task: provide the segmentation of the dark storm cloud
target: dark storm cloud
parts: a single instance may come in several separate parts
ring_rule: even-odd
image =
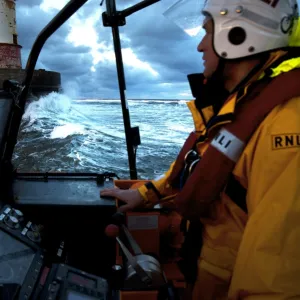
[[[195,50],[199,41],[191,38],[173,24],[162,15],[163,9],[161,3],[157,3],[135,14],[134,14],[128,18],[127,27],[124,27],[124,32],[131,40],[131,46],[137,51],[138,55],[141,60],[147,60],[161,67],[162,72],[168,73],[171,71],[185,74],[189,72],[200,71],[201,69],[201,55]]]
[[[59,28],[48,40],[45,44],[40,54],[36,67],[36,69],[42,68],[47,70],[61,72],[62,85],[68,84],[73,81],[75,85],[77,85],[77,81],[80,82],[80,77],[90,72],[90,68],[92,65],[92,57],[89,53],[90,51],[89,47],[83,46],[74,47],[71,43],[67,42],[66,38],[70,30],[69,21]],[[41,31],[51,20],[57,12],[57,10],[53,10],[49,12],[45,12],[38,6],[43,1],[30,1],[26,0],[26,3],[17,2],[17,23],[19,39],[19,44],[22,45],[22,62],[24,67],[25,67],[29,53],[37,36]]]
[[[17,26],[19,39],[19,43],[24,49],[29,51],[32,47],[34,42],[40,33],[51,20],[55,14],[49,14],[41,10],[39,6],[35,6],[29,9],[25,7],[21,6],[17,8]],[[64,42],[69,31],[69,23],[66,23],[57,30],[47,41],[42,51],[42,53],[53,48],[54,52],[58,53],[59,48],[65,48],[63,50],[72,51],[73,48],[76,52],[76,48],[68,43]]]
[[[127,91],[128,98],[148,97],[153,98],[165,95],[169,98],[175,97],[180,98],[177,94],[188,88],[186,77],[188,73],[201,71],[201,55],[196,52],[197,43],[188,37],[161,15],[163,4],[158,3],[132,15],[127,18],[127,25],[120,27],[121,36],[125,38],[122,42],[123,48],[130,47],[139,60],[149,64],[160,76],[155,76],[145,69],[134,68],[128,60],[124,57]],[[70,21],[68,21],[47,41],[37,63],[37,68],[43,68],[61,73],[63,86],[73,82],[78,89],[78,93],[83,97],[118,98],[119,96],[116,66],[114,62],[100,62],[95,67],[95,72],[90,71],[94,61],[88,46],[75,47],[65,39],[70,31]],[[25,0],[17,2],[17,19],[19,42],[22,46],[23,67],[25,65],[29,52],[38,34],[57,13],[55,9],[45,12],[39,7],[41,0]],[[78,17],[83,20],[91,16],[98,10],[103,11],[105,7],[99,7],[100,0],[89,0],[77,13]],[[98,33],[98,43],[105,41],[105,45],[111,45],[112,41],[111,28],[102,26],[102,18],[99,18],[95,27]],[[117,2],[117,7],[122,9],[140,1],[122,1]],[[173,83],[173,86],[162,84],[164,83]]]
[[[137,97],[141,94],[141,90],[146,91],[154,98],[162,91],[162,93],[169,93],[171,98],[178,90],[178,83],[180,83],[180,91],[189,89],[186,76],[190,73],[200,72],[202,70],[201,55],[195,50],[199,41],[191,38],[169,21],[162,14],[166,8],[166,1],[153,5],[131,15],[126,20],[127,24],[120,28],[120,32],[126,37],[130,39],[130,41],[121,42],[123,47],[130,47],[141,61],[148,63],[161,76],[155,77],[145,70],[132,69],[127,64],[126,58],[124,58],[128,96]],[[127,1],[127,5],[122,1],[121,9],[128,7],[138,2]],[[173,87],[168,87],[162,88],[161,83],[173,83]]]
[[[127,95],[129,99],[136,98],[155,98],[162,99],[166,98],[171,99],[186,98],[175,93],[174,92],[174,85],[165,85],[158,80],[157,78],[147,72],[141,71],[136,71],[127,67],[125,71],[126,79]],[[86,97],[94,97],[115,99],[119,97],[118,82],[116,70],[115,66],[111,65],[110,66],[98,65],[95,73],[92,72],[81,77],[76,81],[80,84],[80,89]],[[182,76],[183,80],[176,83],[177,88],[184,91],[187,87],[186,80],[186,76]]]
[[[50,16],[43,12],[38,6],[34,6],[29,8],[29,6],[20,5],[19,2],[16,4],[17,8],[17,27],[19,43],[26,50],[32,47],[32,45],[40,31],[41,31],[50,20]]]

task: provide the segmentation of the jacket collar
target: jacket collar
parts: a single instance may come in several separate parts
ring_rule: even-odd
[[[191,112],[194,122],[195,130],[198,134],[200,138],[199,142],[206,140],[207,134],[211,129],[224,124],[231,123],[234,117],[235,109],[238,102],[248,94],[250,88],[253,83],[266,77],[275,77],[283,72],[287,72],[295,68],[300,68],[300,57],[290,58],[287,54],[288,52],[282,50],[271,53],[269,59],[261,69],[255,74],[250,79],[245,85],[228,97],[217,114],[214,113],[213,104],[206,99],[202,106],[201,112],[198,110],[194,100],[188,102],[187,105]],[[203,83],[204,79],[203,74],[191,74],[194,76],[188,76],[193,96],[197,97],[197,92]],[[199,82],[202,83],[199,87]]]

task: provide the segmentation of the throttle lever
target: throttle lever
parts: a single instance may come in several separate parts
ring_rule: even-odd
[[[125,225],[125,215],[119,211],[112,216],[114,223],[122,229],[122,231],[126,237],[129,244],[131,248],[135,255],[139,255],[144,253],[142,251],[141,249]]]
[[[111,237],[116,239],[124,254],[128,262],[132,267],[135,271],[139,277],[146,285],[150,287],[152,284],[152,280],[151,278],[144,269],[140,266],[136,257],[137,256],[133,256],[124,244],[119,237],[119,229],[116,225],[112,224],[111,224],[106,227],[105,232],[107,236]],[[139,255],[143,254],[141,250],[137,244],[134,240],[131,235],[127,229],[124,225],[121,225],[123,230],[125,229],[124,233],[126,234],[126,230],[129,235],[129,236],[134,242],[138,248],[140,252],[141,253],[136,253],[134,254]]]

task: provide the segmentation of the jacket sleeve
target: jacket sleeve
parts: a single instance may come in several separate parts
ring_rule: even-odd
[[[172,189],[168,181],[168,179],[172,172],[175,162],[175,160],[171,165],[169,169],[161,179],[151,181],[150,184],[143,185],[142,187],[138,188],[138,192],[139,191],[144,200],[144,205],[147,207],[151,207],[158,203],[164,203],[168,202],[172,207],[172,200],[179,190]],[[201,115],[198,110],[195,104],[194,100],[187,103],[187,105],[192,114],[196,132],[202,132],[205,128],[204,122]],[[208,120],[213,114],[213,110],[212,105],[202,110],[202,114],[206,115]]]
[[[247,202],[249,217],[238,252],[229,293],[229,299],[266,300],[300,299],[300,117],[300,98],[291,100],[283,107],[278,108],[269,124],[265,123],[259,132],[257,142],[253,154],[249,178]]]
[[[158,203],[163,202],[164,202],[164,198],[167,199],[166,197],[173,195],[177,191],[174,191],[171,187],[168,182],[168,179],[173,169],[175,162],[173,162],[170,167],[168,171],[160,178],[157,180],[153,180],[148,184],[141,186],[138,190],[143,198],[144,200],[144,205],[147,207],[151,207]]]

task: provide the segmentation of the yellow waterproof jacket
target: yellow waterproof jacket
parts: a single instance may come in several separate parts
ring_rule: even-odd
[[[220,200],[216,202],[217,217],[213,219],[201,219],[204,226],[203,235],[203,246],[198,264],[198,276],[193,299],[267,299],[288,299],[292,297],[300,298],[300,97],[289,100],[286,104],[278,106],[270,112],[254,134],[244,150],[233,172],[235,178],[247,191],[246,201],[248,213],[244,212],[224,191],[220,196]],[[173,164],[161,180],[152,181],[158,192],[164,196],[174,193],[169,185],[168,178],[172,170]],[[195,100],[187,103],[193,117],[196,131],[201,135],[205,130],[204,122],[195,105]],[[273,72],[273,76],[286,72],[294,68],[300,68],[300,58],[294,58],[280,64]],[[145,201],[145,205],[152,205],[158,202],[157,193],[152,192],[144,186],[138,189]],[[220,116],[233,113],[239,96],[234,94],[219,111]],[[212,107],[206,107],[202,112],[207,122],[213,114]],[[208,142],[197,144],[198,153],[203,154],[208,146]],[[272,59],[276,61],[276,54]],[[246,86],[244,93],[248,92]]]

